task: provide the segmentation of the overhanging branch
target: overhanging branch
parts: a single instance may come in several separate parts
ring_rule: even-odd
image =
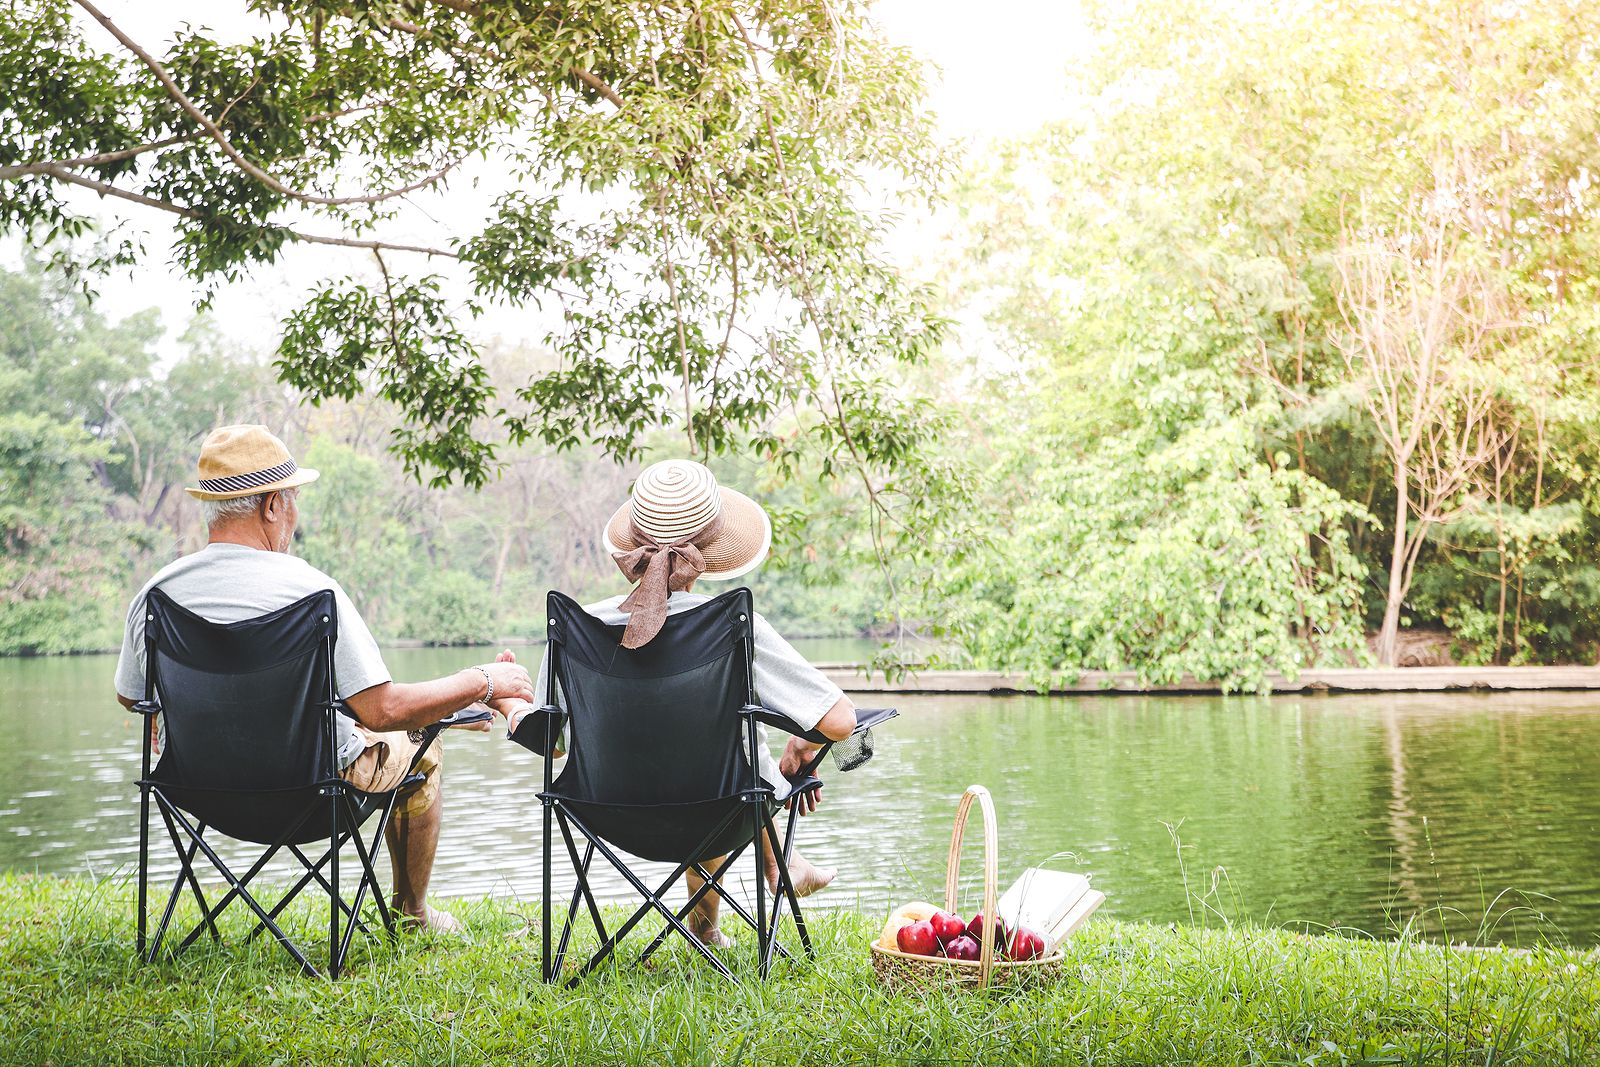
[[[138,145],[124,149],[84,156],[0,167],[0,180],[5,180],[33,173],[49,173],[52,167],[88,168],[106,166],[127,160],[149,152],[173,146],[191,139],[195,135],[176,135],[161,140]]]
[[[169,97],[216,143],[231,162],[242,171],[271,190],[291,199],[321,206],[343,206],[379,203],[434,185],[456,166],[456,160],[418,181],[396,189],[350,197],[329,197],[294,189],[251,161],[232,145],[225,132],[185,94],[160,62],[139,45],[88,0],[74,0],[78,5],[105,28],[122,46],[134,55],[150,70]]]
[[[197,221],[204,221],[209,216],[192,208],[168,202],[81,175],[59,164],[29,164],[24,167],[0,169],[0,180],[33,175],[42,175],[101,194]],[[302,232],[286,226],[271,224],[260,228],[285,233],[291,240],[302,243],[378,251],[391,251],[459,259],[459,254],[448,249],[376,240],[347,238]],[[6,170],[22,170],[20,175],[7,175]]]

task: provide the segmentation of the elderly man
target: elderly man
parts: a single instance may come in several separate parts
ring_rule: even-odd
[[[199,460],[199,486],[185,490],[200,500],[209,533],[207,546],[164,567],[139,591],[130,605],[116,678],[117,699],[130,708],[145,692],[144,600],[149,590],[159,585],[175,602],[213,623],[230,623],[261,616],[325,589],[334,591],[339,618],[334,663],[339,695],[358,719],[336,716],[338,759],[343,777],[360,788],[377,791],[393,788],[404,776],[418,748],[411,733],[481,700],[532,699],[531,679],[524,668],[508,662],[484,663],[425,683],[394,683],[375,641],[356,608],[336,581],[289,553],[298,514],[298,487],[317,479],[317,471],[298,467],[281,441],[262,426],[244,425],[215,429],[203,443]],[[386,837],[392,865],[396,908],[413,925],[449,933],[461,929],[456,918],[425,903],[441,823],[439,743],[437,739],[419,763],[425,781],[401,792]]]

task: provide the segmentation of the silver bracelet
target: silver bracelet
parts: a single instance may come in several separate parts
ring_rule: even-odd
[[[472,669],[478,670],[484,677],[486,685],[486,693],[481,702],[487,704],[493,701],[494,693],[494,685],[492,677],[488,671],[483,666],[476,666]]]

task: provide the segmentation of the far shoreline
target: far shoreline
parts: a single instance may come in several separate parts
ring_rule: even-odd
[[[1466,691],[1600,691],[1600,666],[1569,665],[1565,666],[1424,666],[1385,668],[1305,668],[1291,677],[1278,672],[1266,672],[1267,694],[1300,694]],[[855,665],[831,664],[822,667],[832,681],[846,692],[904,694],[1071,695],[1225,695],[1222,683],[1186,677],[1176,684],[1145,685],[1134,671],[1081,671],[1074,682],[1041,688],[1024,674],[1004,671],[946,670],[909,671],[893,680]],[[1232,690],[1233,695],[1254,695]]]
[[[1087,670],[1075,673],[1075,680],[1041,687],[1022,672],[909,668],[891,678],[858,662],[817,662],[817,666],[845,692],[859,694],[944,694],[1081,696],[1192,695],[1196,696],[1474,691],[1536,691],[1569,692],[1600,691],[1600,665],[1510,666],[1407,666],[1391,668],[1304,668],[1292,676],[1271,670],[1265,674],[1266,690],[1259,694],[1224,689],[1222,683],[1186,677],[1176,684],[1143,685],[1134,671]],[[410,638],[380,641],[380,648],[405,651],[500,647],[537,647],[545,644],[542,638],[500,637],[491,641],[453,644]],[[41,654],[27,653],[2,655],[0,660],[22,660],[117,655],[117,648]],[[797,635],[797,639],[848,640],[849,635]]]

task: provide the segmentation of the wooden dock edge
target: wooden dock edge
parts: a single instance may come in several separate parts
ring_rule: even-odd
[[[1394,692],[1462,690],[1543,690],[1566,691],[1600,690],[1600,666],[1510,667],[1481,667],[1345,668],[1305,669],[1292,678],[1271,671],[1267,676],[1271,691],[1279,693]],[[1039,694],[1039,690],[1023,675],[1000,672],[959,670],[929,670],[909,673],[891,683],[879,672],[869,678],[861,668],[836,664],[823,667],[828,677],[848,693],[928,693]],[[1188,678],[1175,685],[1143,686],[1133,672],[1085,671],[1072,686],[1050,688],[1049,694],[1065,695],[1168,694],[1221,694],[1221,684]]]

